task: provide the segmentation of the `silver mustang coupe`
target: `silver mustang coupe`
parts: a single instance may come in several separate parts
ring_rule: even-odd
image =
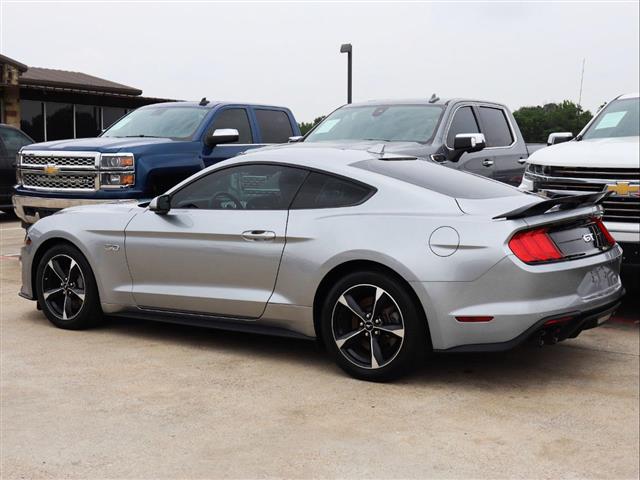
[[[572,337],[609,319],[624,292],[618,274],[622,251],[601,222],[600,194],[546,199],[491,180],[413,158],[389,154],[302,144],[263,149],[228,160],[202,171],[147,204],[118,204],[70,208],[40,220],[28,231],[22,251],[22,296],[36,301],[50,321],[60,328],[79,329],[94,325],[106,314],[236,330],[321,339],[333,358],[349,374],[366,380],[387,380],[407,371],[430,351],[455,352],[505,350],[531,338],[543,345]]]

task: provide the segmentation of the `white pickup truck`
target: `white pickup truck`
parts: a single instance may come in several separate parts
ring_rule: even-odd
[[[529,158],[520,188],[524,190],[539,192],[550,197],[563,195],[602,191],[612,191],[612,195],[603,202],[605,224],[624,251],[623,264],[640,266],[640,153],[639,132],[640,128],[639,93],[620,95],[606,105],[585,127],[574,139],[570,132],[553,133],[549,136],[548,147],[535,152]]]

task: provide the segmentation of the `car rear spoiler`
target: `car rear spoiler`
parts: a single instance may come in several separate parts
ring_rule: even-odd
[[[606,198],[612,194],[612,192],[600,192],[595,193],[567,196],[563,196],[546,200],[529,205],[524,206],[492,218],[495,219],[506,219],[508,220],[540,215],[545,213],[557,206],[557,211],[566,210],[588,206],[594,206],[600,203]]]

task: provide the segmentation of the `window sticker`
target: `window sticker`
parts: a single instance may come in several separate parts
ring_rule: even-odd
[[[332,130],[336,124],[340,122],[342,120],[340,119],[331,119],[324,122],[316,129],[314,133],[326,133]]]
[[[596,130],[604,129],[609,128],[613,128],[617,127],[621,120],[623,119],[627,112],[625,111],[620,111],[618,112],[614,112],[606,113],[594,128]]]

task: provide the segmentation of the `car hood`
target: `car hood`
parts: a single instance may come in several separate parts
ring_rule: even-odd
[[[376,140],[343,140],[339,141],[300,142],[266,147],[259,150],[265,150],[281,148],[333,148],[365,151],[372,150],[379,151],[383,145],[386,153],[402,154],[416,156],[424,156],[433,153],[438,149],[430,144],[423,144],[416,142],[412,142],[398,141],[388,142]]]
[[[151,145],[158,145],[175,143],[177,141],[167,138],[156,138],[144,137],[126,138],[104,137],[98,137],[94,138],[74,139],[52,141],[33,144],[25,147],[23,151],[36,150],[40,151],[44,150],[59,151],[86,151],[106,153],[112,153],[122,151],[131,151],[141,147],[147,147]]]
[[[55,213],[54,215],[65,214],[77,214],[100,215],[121,215],[128,218],[134,214],[143,211],[143,208],[139,207],[137,202],[133,202],[129,200],[119,201],[121,202],[115,201],[112,203],[105,203],[86,205],[77,206],[66,208]]]
[[[639,159],[639,137],[628,137],[593,139],[567,142],[541,149],[533,153],[529,158],[529,163],[552,166],[587,167],[610,168],[637,168]]]

